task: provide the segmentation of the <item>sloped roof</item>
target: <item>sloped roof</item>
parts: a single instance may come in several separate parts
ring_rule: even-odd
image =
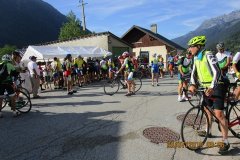
[[[58,40],[44,43],[38,44],[35,45],[48,45],[58,43],[66,42],[76,40],[82,39],[86,38],[99,36],[104,35],[109,35],[120,41],[125,44],[131,47],[133,46],[122,39],[112,33],[108,31],[107,32],[103,32],[90,34],[84,35],[78,37],[72,38],[65,40]]]
[[[184,48],[170,40],[164,37],[157,33],[157,34],[147,29],[146,29],[135,25],[131,27],[122,37],[122,39],[132,30],[135,28],[147,34],[148,34],[153,37],[157,39],[165,44],[166,44],[174,48],[182,50],[185,50],[185,48]]]

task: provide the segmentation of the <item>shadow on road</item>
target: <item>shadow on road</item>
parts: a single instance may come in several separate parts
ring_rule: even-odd
[[[0,148],[1,146],[0,155],[0,160],[8,160],[15,159],[13,160],[36,159],[44,160],[57,159],[72,159],[70,160],[79,159],[118,159],[119,143],[114,143],[124,140],[133,139],[137,137],[131,134],[124,137],[120,136],[120,126],[122,122],[117,119],[118,115],[126,113],[123,111],[108,111],[104,112],[97,112],[75,113],[62,113],[40,112],[31,112],[16,118],[12,118],[10,113],[4,113],[5,117],[0,120],[1,124],[0,127]]]
[[[87,105],[98,105],[110,103],[112,104],[119,103],[121,102],[119,101],[104,102],[102,101],[84,101],[80,102],[58,102],[50,103],[44,102],[46,103],[40,103],[34,104],[35,106],[35,108],[42,107],[58,106],[71,106],[80,107],[84,105],[84,106]]]

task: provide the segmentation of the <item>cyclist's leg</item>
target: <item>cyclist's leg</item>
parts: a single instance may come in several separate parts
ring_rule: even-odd
[[[154,85],[154,70],[155,69],[151,68],[151,74],[152,86]]]
[[[6,90],[10,98],[11,106],[11,110],[13,111],[13,115],[15,116],[19,115],[19,112],[16,112],[16,95],[14,89],[11,84],[7,84],[5,87]]]
[[[238,88],[237,86],[235,90],[234,88],[234,94],[235,100],[239,100],[240,98],[240,86],[238,86]]]
[[[182,94],[183,82],[182,82],[180,74],[178,74],[179,85],[178,86],[178,101],[182,101]]]
[[[222,134],[224,145],[224,147],[219,149],[219,153],[222,152],[226,152],[229,148],[230,146],[228,140],[228,123],[226,119],[223,111],[224,109],[224,101],[226,93],[226,86],[222,84],[219,84],[214,91],[213,96],[215,99],[213,103],[214,112],[216,116],[219,120]]]
[[[0,117],[2,117],[2,112],[1,114],[2,106],[2,105],[4,93],[5,89],[3,84],[2,86],[0,83]]]

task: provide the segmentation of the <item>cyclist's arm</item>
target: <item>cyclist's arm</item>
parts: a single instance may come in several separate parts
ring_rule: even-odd
[[[196,85],[196,78],[195,80],[196,76],[195,77],[196,73],[196,68],[194,63],[193,66],[193,67],[191,75],[191,79],[190,80],[191,84]]]
[[[178,65],[178,69],[181,75],[185,75],[184,74],[182,70],[182,65]]]
[[[240,74],[237,68],[237,64],[240,59],[240,52],[238,52],[233,58],[233,62],[232,60],[233,66],[232,64],[233,69],[236,74]],[[237,76],[238,78],[238,75]]]
[[[207,55],[207,59],[211,70],[213,74],[213,78],[212,82],[210,86],[210,88],[215,88],[217,85],[221,75],[221,71],[217,63],[218,62],[215,56],[211,54],[207,54],[206,57]]]
[[[221,69],[227,69],[230,64],[230,57],[227,57],[227,62],[223,68]]]

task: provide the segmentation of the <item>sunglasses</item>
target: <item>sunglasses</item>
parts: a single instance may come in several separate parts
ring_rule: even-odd
[[[193,45],[189,46],[189,48],[193,48],[197,46],[196,45]]]

